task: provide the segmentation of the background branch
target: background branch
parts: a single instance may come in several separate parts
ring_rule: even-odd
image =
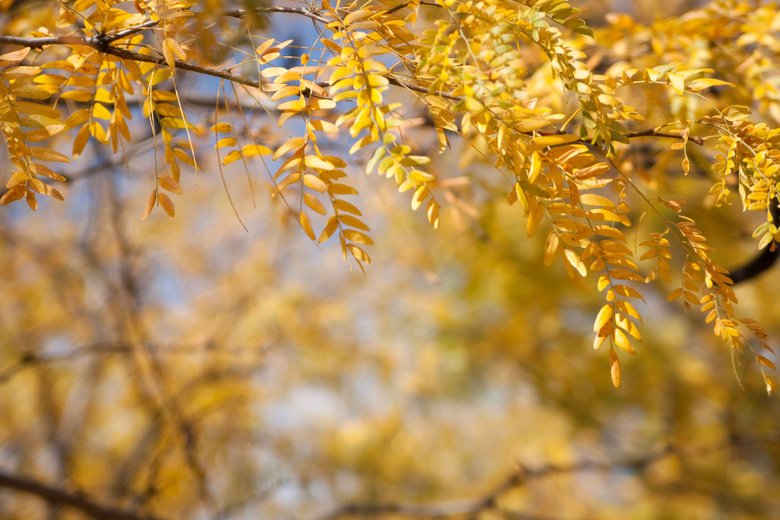
[[[98,504],[81,493],[71,493],[25,478],[0,470],[0,488],[6,488],[34,495],[53,505],[62,505],[77,509],[91,518],[103,520],[162,520],[161,517],[149,516]]]

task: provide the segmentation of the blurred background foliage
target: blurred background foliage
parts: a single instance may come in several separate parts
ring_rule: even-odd
[[[173,220],[158,211],[142,223],[138,217],[148,188],[132,181],[149,174],[152,155],[148,148],[117,165],[95,148],[71,166],[66,202],[43,200],[37,213],[11,205],[0,213],[0,473],[18,476],[136,514],[170,518],[394,518],[398,517],[529,518],[777,518],[780,513],[780,403],[767,395],[754,363],[731,353],[695,310],[686,312],[655,287],[645,288],[643,341],[638,357],[622,356],[622,387],[613,389],[604,352],[591,350],[593,317],[602,304],[589,279],[570,280],[561,265],[542,266],[543,239],[527,239],[520,209],[506,206],[501,191],[488,185],[464,187],[469,202],[449,201],[437,232],[386,181],[361,177],[361,207],[377,240],[366,275],[344,263],[337,245],[314,246],[259,187],[255,208],[243,172],[225,178],[247,231],[238,223],[214,168],[182,180],[185,190]],[[737,208],[714,211],[700,195],[706,183],[669,174],[660,191],[690,202],[686,209],[716,246],[716,259],[725,266],[737,265],[754,254],[753,226]],[[779,273],[771,271],[737,288],[742,314],[760,320],[775,341],[780,336]],[[83,513],[7,487],[0,489],[0,517],[10,519],[76,519]],[[607,10],[631,11],[638,20],[650,21],[660,12],[658,2],[585,2],[586,19],[596,27]],[[664,167],[664,159],[648,146],[644,153],[648,169]],[[690,2],[665,2],[672,15],[690,8]],[[433,165],[444,172],[458,169],[444,156]]]

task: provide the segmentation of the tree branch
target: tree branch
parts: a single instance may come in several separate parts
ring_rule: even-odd
[[[0,35],[0,44],[4,43],[39,49],[51,45],[64,45],[68,46],[77,45],[87,46],[103,53],[134,61],[158,64],[162,64],[166,61],[163,56],[155,57],[145,55],[126,49],[114,47],[109,44],[114,41],[111,37],[98,37],[87,38],[70,36],[27,38]],[[257,88],[260,88],[260,82],[234,74],[226,70],[220,70],[202,66],[179,60],[174,60],[175,68],[220,78],[236,83]]]
[[[251,12],[256,13],[288,13],[301,15],[323,23],[330,23],[334,21],[306,8],[275,6],[270,7],[263,7],[251,9]],[[244,18],[249,11],[242,9],[238,9],[234,10],[227,10],[222,13],[225,16],[237,18]]]
[[[657,128],[651,129],[635,132],[628,133],[627,138],[631,138],[647,136],[654,136],[678,139],[686,139],[683,135],[676,133],[662,132]],[[699,145],[704,145],[704,140],[698,136],[688,136],[687,140],[691,141]]]
[[[42,484],[36,481],[20,477],[0,470],[0,488],[7,488],[37,496],[52,505],[62,505],[77,509],[91,518],[101,520],[163,520],[159,517],[145,515],[101,505],[93,501],[80,493],[76,494],[66,492],[62,490]]]
[[[386,514],[394,514],[399,516],[431,518],[447,518],[468,515],[475,515],[487,510],[493,509],[505,512],[498,504],[501,497],[512,490],[526,485],[529,481],[555,474],[614,469],[616,467],[627,467],[640,469],[677,452],[672,446],[658,452],[642,457],[613,462],[583,461],[568,466],[546,465],[536,468],[528,468],[520,465],[518,469],[481,497],[471,501],[446,502],[426,504],[406,504],[396,503],[374,504],[345,504],[325,516],[320,520],[336,520],[347,517]],[[527,513],[511,511],[512,518],[527,520],[541,520],[541,518]]]

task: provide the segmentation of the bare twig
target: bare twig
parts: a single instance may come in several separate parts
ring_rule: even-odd
[[[688,136],[686,137],[678,133],[662,132],[657,128],[636,132],[632,132],[626,135],[629,138],[648,136],[654,136],[684,140],[686,139],[699,145],[705,144],[703,138],[696,136]]]
[[[263,7],[252,9],[251,12],[256,13],[288,13],[301,15],[323,23],[329,23],[335,20],[323,16],[314,11],[304,8],[277,6],[273,6],[269,7]],[[243,18],[247,15],[249,11],[241,9],[237,9],[235,10],[227,10],[222,13],[225,16],[237,18]]]

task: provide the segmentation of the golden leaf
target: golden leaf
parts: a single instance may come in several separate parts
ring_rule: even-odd
[[[316,238],[312,226],[311,222],[308,216],[305,212],[301,211],[299,215],[299,221],[301,226],[311,240],[315,240]]]
[[[328,239],[338,228],[339,224],[339,220],[335,216],[331,216],[326,223],[325,227],[319,237],[317,242],[322,243]]]
[[[227,165],[232,163],[242,158],[242,153],[238,150],[231,150],[224,158],[222,161],[222,165]]]
[[[270,149],[264,146],[255,144],[249,144],[244,146],[243,146],[241,151],[244,156],[263,155],[272,153]]]
[[[438,229],[439,223],[439,206],[437,202],[432,198],[428,203],[427,208],[427,215],[429,222],[434,229]]]
[[[613,339],[616,345],[629,354],[636,355],[636,352],[631,345],[627,335],[619,328],[615,328],[613,331]]]
[[[150,194],[147,200],[144,210],[140,219],[145,220],[149,216],[153,209],[156,199],[157,191],[153,190]]]
[[[417,188],[412,198],[411,205],[412,209],[416,210],[428,196],[430,192],[426,185],[422,185]]]
[[[182,195],[183,191],[179,183],[171,177],[167,175],[160,175],[157,179],[159,185],[164,189],[173,193]]]
[[[171,217],[175,217],[175,207],[173,201],[165,194],[160,191],[157,195],[157,199],[159,204],[167,214]]]
[[[557,251],[560,241],[557,233],[553,230],[554,231],[550,231],[547,237],[544,248],[543,261],[544,265],[549,265],[553,262],[555,253]]]
[[[371,262],[369,255],[361,248],[354,244],[348,244],[346,246],[348,250],[356,260],[367,263]]]
[[[566,259],[571,266],[578,271],[581,276],[587,276],[587,268],[577,253],[572,250],[568,248],[564,248],[564,254]]]
[[[356,243],[367,245],[371,245],[374,243],[372,239],[365,234],[359,231],[350,229],[346,229],[341,233],[346,239]]]
[[[605,304],[600,310],[595,320],[593,328],[594,332],[599,332],[611,319],[613,315],[614,310],[612,304]]]
[[[14,51],[0,55],[0,66],[3,67],[16,64],[22,61],[27,55],[30,51],[30,47],[24,47],[24,48]]]
[[[312,194],[307,192],[303,194],[304,203],[313,210],[319,214],[324,215],[327,213],[326,209],[322,203]]]
[[[27,190],[26,190],[24,186],[14,186],[7,191],[0,199],[0,204],[5,205],[20,199],[24,197]]]
[[[315,155],[306,155],[304,159],[304,164],[308,167],[318,169],[326,170],[330,170],[334,169],[334,165],[331,163]]]
[[[336,210],[345,212],[353,214],[358,216],[362,216],[362,212],[356,207],[352,204],[346,201],[339,199],[337,199],[332,202],[333,206]]]
[[[619,362],[617,355],[612,348],[609,352],[610,364],[610,373],[612,382],[615,388],[619,388],[621,380],[621,374]]]

